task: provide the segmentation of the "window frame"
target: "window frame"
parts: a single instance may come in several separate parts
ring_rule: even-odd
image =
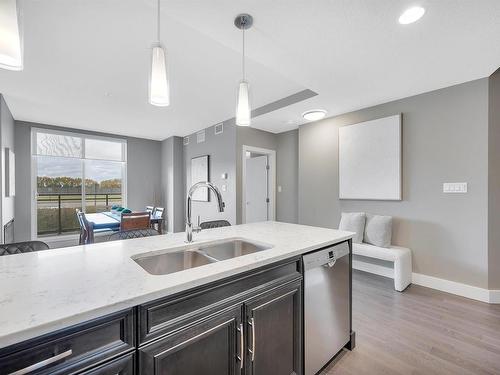
[[[31,141],[30,148],[31,166],[30,170],[31,176],[31,237],[33,240],[42,239],[50,241],[51,240],[62,239],[77,238],[78,234],[69,234],[38,236],[37,215],[37,155],[37,140],[36,138],[38,133],[45,133],[80,138],[82,142],[82,154],[79,158],[63,156],[56,156],[48,155],[49,157],[71,159],[79,159],[81,163],[82,177],[82,184],[81,201],[82,209],[85,213],[85,201],[86,197],[85,186],[86,173],[85,166],[85,160],[111,161],[115,162],[122,163],[122,202],[123,206],[127,207],[127,169],[128,165],[127,154],[128,143],[126,138],[121,138],[110,136],[106,136],[59,130],[40,127],[33,127],[31,130]],[[106,141],[120,143],[122,147],[122,161],[113,160],[88,158],[85,157],[85,145],[86,139]]]

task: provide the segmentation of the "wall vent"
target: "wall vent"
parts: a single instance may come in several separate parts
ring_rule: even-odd
[[[197,143],[201,143],[205,141],[205,130],[203,130],[196,133],[196,135]]]
[[[189,144],[189,136],[187,136],[183,138],[183,145],[185,146]]]
[[[215,135],[222,134],[223,132],[223,123],[219,123],[214,126],[215,131]]]

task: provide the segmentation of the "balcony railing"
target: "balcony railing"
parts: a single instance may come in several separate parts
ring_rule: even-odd
[[[38,235],[46,235],[53,234],[57,235],[65,233],[78,232],[79,226],[76,214],[76,209],[82,209],[82,195],[69,193],[39,193],[37,199],[37,221]],[[112,205],[118,204],[122,204],[122,197],[120,193],[111,192],[113,193],[85,193],[84,205],[86,213],[92,213],[105,211],[109,211]]]

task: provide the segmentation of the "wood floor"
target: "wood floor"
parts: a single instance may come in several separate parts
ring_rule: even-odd
[[[412,285],[402,294],[393,290],[392,280],[355,270],[353,277],[353,328],[356,332],[356,347],[353,352],[342,352],[323,374],[333,375],[422,374],[447,374],[451,375],[466,374],[500,374],[500,305],[491,305],[448,294],[423,287]]]

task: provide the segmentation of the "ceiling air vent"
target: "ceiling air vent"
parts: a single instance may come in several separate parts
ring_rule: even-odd
[[[223,123],[219,123],[214,126],[215,131],[215,135],[222,134],[223,132]]]
[[[196,135],[197,143],[201,143],[205,141],[205,130],[203,130],[196,133]]]
[[[185,146],[189,144],[189,136],[187,136],[183,138],[183,145]]]

